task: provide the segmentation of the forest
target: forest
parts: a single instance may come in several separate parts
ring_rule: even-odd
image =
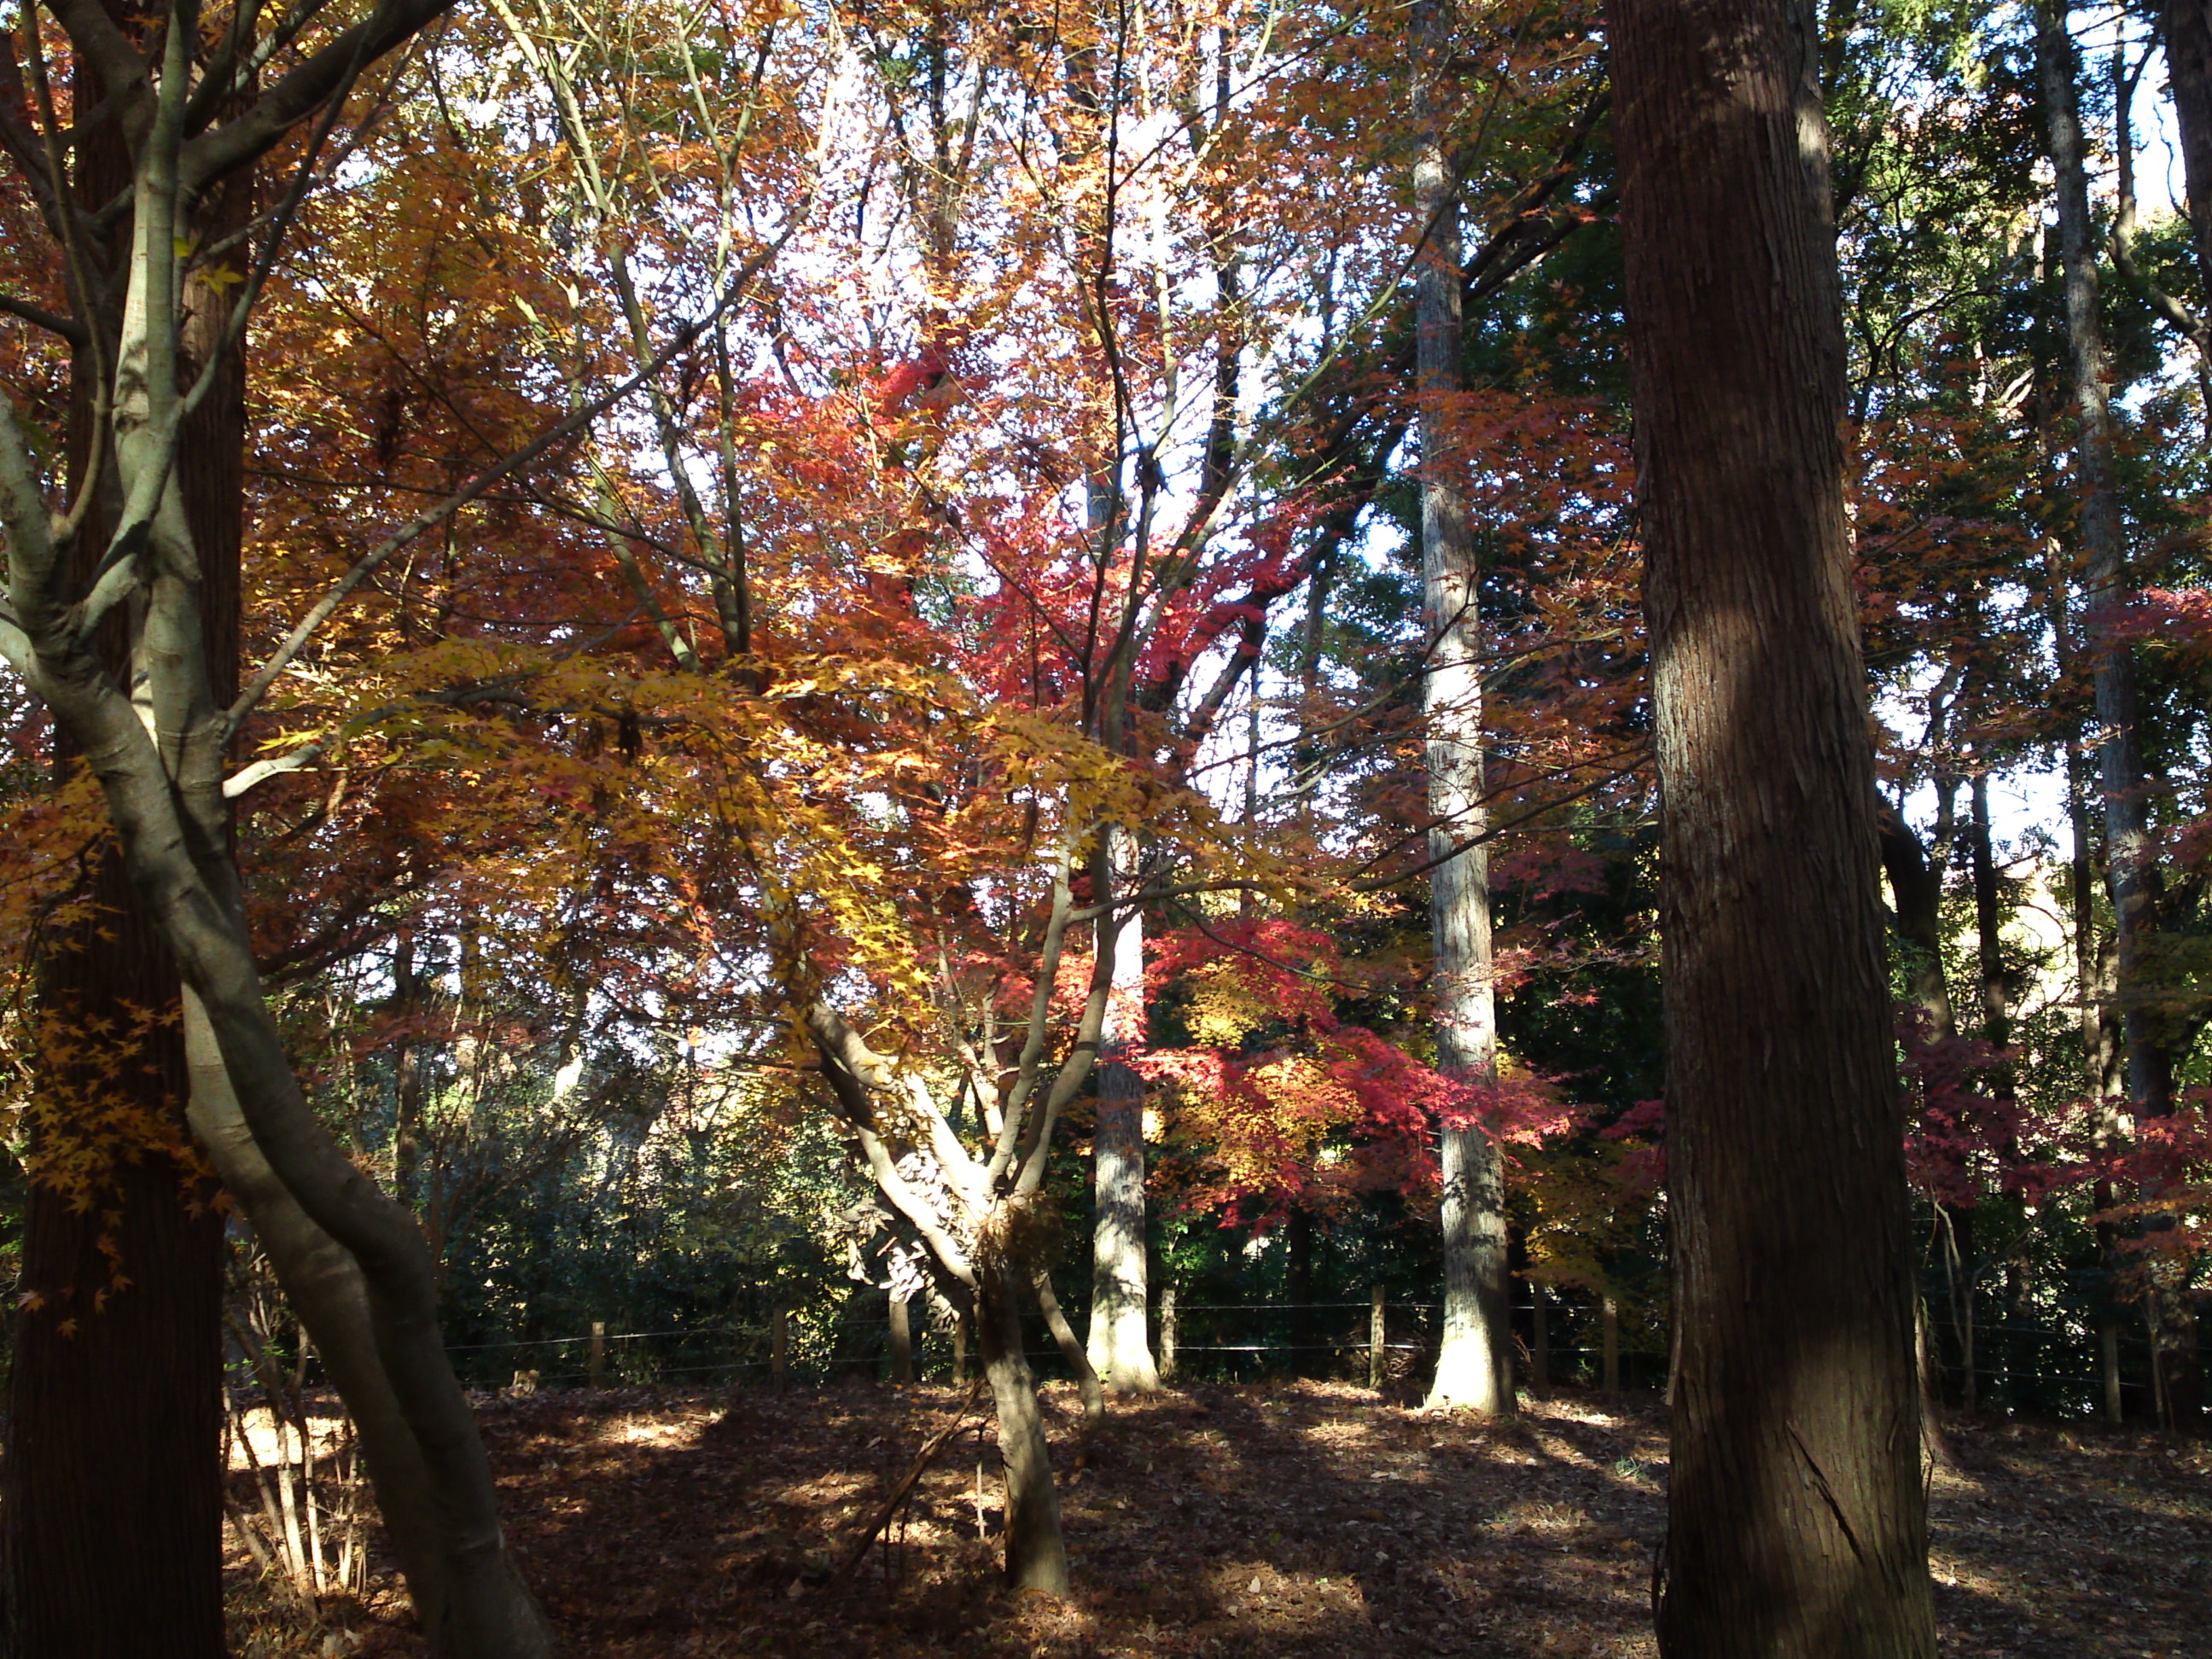
[[[2212,0],[0,0],[0,1657],[74,1659],[1550,1655],[1747,1659],[2201,1655],[2212,1611],[2203,1340],[2212,1169]]]

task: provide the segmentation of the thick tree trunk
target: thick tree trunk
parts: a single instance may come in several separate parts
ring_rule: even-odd
[[[203,1181],[152,1145],[101,1151],[100,1190],[83,1195],[35,1178],[29,1193],[19,1291],[40,1299],[16,1321],[0,1547],[13,1650],[23,1658],[221,1655],[222,1221]],[[108,1112],[181,1150],[188,1140],[185,1048],[173,1024],[132,1035],[144,1012],[174,1009],[179,991],[174,962],[112,849],[97,859],[91,878],[94,913],[67,938],[46,941],[51,964],[40,988],[41,1019],[72,1057],[52,1065],[40,1086],[64,1141],[87,1133]],[[177,465],[185,519],[201,550],[203,650],[219,698],[235,695],[245,418],[243,360],[234,353],[187,429]],[[76,181],[77,199],[95,207],[129,186],[131,168],[118,130],[107,122],[82,142]],[[181,343],[190,374],[218,338],[219,289],[189,283]],[[94,364],[82,353],[72,368],[72,471],[82,478],[92,438]],[[250,214],[252,179],[241,175],[215,193],[198,219],[210,236],[235,231]],[[128,235],[102,248],[105,275],[120,287]],[[79,558],[97,560],[107,514],[94,512]],[[103,90],[88,70],[78,80],[80,107],[96,106]],[[33,1159],[65,1152],[34,1128]],[[124,644],[113,639],[110,659],[122,675]]]
[[[994,1395],[1006,1487],[1006,1576],[1012,1587],[1060,1596],[1069,1593],[1070,1577],[1054,1476],[1032,1373],[1024,1355],[1019,1320],[1020,1294],[1014,1268],[1000,1263],[979,1269],[980,1287],[976,1297],[978,1336],[986,1376]]]
[[[35,1174],[24,1239],[11,1380],[4,1505],[9,1652],[19,1659],[218,1659],[224,1651],[221,1567],[221,1398],[222,1223],[210,1184],[155,1146],[137,1146],[94,1176],[88,1209]],[[41,1111],[66,1115],[64,1137],[88,1133],[91,1115],[118,1113],[183,1145],[184,1066],[173,1028],[134,1035],[131,1008],[157,1010],[176,998],[175,969],[157,934],[130,901],[117,859],[102,857],[94,891],[104,911],[58,954],[42,988],[43,1016],[82,1058],[52,1065],[40,1082]],[[63,1152],[55,1137],[40,1133],[33,1158]]]
[[[2212,295],[2212,0],[2164,0],[2157,15],[2185,173],[2188,210],[2204,292]]]
[[[1449,0],[1422,0],[1415,9],[1417,155],[1413,177],[1416,222],[1425,240],[1418,270],[1416,300],[1425,631],[1430,645],[1424,693],[1431,857],[1442,860],[1430,872],[1434,987],[1439,1069],[1480,1085],[1496,1079],[1496,1030],[1486,851],[1480,844],[1451,851],[1484,830],[1480,635],[1474,550],[1467,507],[1445,443],[1449,398],[1461,389],[1462,291],[1459,202],[1444,148],[1444,112],[1437,106],[1452,37]],[[1430,1404],[1504,1416],[1514,1410],[1510,1283],[1502,1164],[1497,1143],[1481,1125],[1445,1125],[1439,1136],[1444,1286],[1443,1325]]]
[[[1087,1346],[1090,1364],[1109,1389],[1123,1393],[1154,1391],[1159,1384],[1147,1331],[1148,1299],[1143,1081],[1121,1057],[1144,1041],[1144,945],[1141,912],[1131,911],[1113,942],[1113,988],[1097,1079],[1094,1170],[1093,1291]],[[1133,861],[1098,860],[1102,869]],[[1109,839],[1127,846],[1127,834],[1118,831]]]
[[[2074,473],[2085,569],[2084,605],[2100,738],[2098,758],[2105,808],[2107,882],[2116,921],[2118,985],[2130,1105],[2138,1119],[2167,1116],[2174,1106],[2172,1054],[2150,963],[2157,927],[2160,877],[2152,842],[2139,720],[2139,693],[2131,647],[2115,626],[2115,613],[2132,598],[2114,465],[2114,435],[2106,381],[2106,354],[2098,307],[2098,273],[2079,106],[2077,58],[2063,9],[2045,0],[2038,8],[2038,40],[2049,150],[2053,163],[2064,289],[2069,362],[2076,422]],[[2146,1299],[2157,1380],[2175,1426],[2193,1431],[2201,1418],[2202,1383],[2194,1310],[2173,1269],[2154,1266]]]
[[[1657,1613],[1661,1650],[1674,1659],[1925,1659],[1935,1653],[1919,1450],[1906,1186],[1878,888],[1876,804],[1843,483],[1844,356],[1814,9],[1806,0],[1611,0],[1609,12],[1662,813],[1662,926],[1676,1360],[1669,1526]]]

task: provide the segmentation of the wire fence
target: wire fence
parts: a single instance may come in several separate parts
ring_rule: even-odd
[[[902,1322],[854,1297],[841,1305],[799,1306],[760,1319],[641,1330],[610,1329],[605,1321],[566,1334],[526,1335],[454,1344],[448,1349],[464,1381],[478,1389],[635,1387],[780,1388],[896,1377],[945,1382],[972,1372],[975,1357],[948,1323],[930,1323],[920,1305]],[[1443,1318],[1437,1304],[1397,1300],[1177,1304],[1164,1295],[1152,1310],[1152,1339],[1164,1372],[1186,1381],[1243,1382],[1300,1375],[1407,1388],[1423,1383],[1432,1369]],[[2141,1328],[2118,1328],[2107,1356],[2103,1331],[2078,1316],[2041,1322],[2008,1317],[1972,1321],[1972,1400],[1984,1409],[2054,1416],[2098,1416],[2106,1409],[2113,1376],[2130,1416],[2150,1411],[2149,1341]],[[1647,1326],[1623,1331],[1595,1297],[1571,1301],[1547,1295],[1542,1308],[1524,1297],[1515,1311],[1518,1364],[1528,1381],[1656,1392],[1665,1387],[1670,1356]],[[1930,1361],[1936,1389],[1950,1404],[1967,1397],[1959,1333],[1940,1306],[1929,1306]],[[1024,1345],[1032,1369],[1048,1379],[1073,1374],[1039,1317],[1025,1322]]]

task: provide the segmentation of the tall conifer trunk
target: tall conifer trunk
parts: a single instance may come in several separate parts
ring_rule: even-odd
[[[2069,378],[2077,429],[2071,483],[2078,499],[2084,580],[2083,605],[2099,731],[2098,768],[2104,803],[2107,884],[2115,917],[2118,975],[2130,1108],[2138,1120],[2169,1115],[2175,1103],[2171,1041],[2148,965],[2158,927],[2160,881],[2152,842],[2139,721],[2140,696],[2131,647],[2115,626],[2116,613],[2132,596],[2114,467],[2114,434],[2106,380],[2107,359],[2098,304],[2098,273],[2079,106],[2077,58],[2063,9],[2043,0],[2036,14],[2048,144],[2056,180]],[[2186,1291],[2170,1285],[2154,1267],[2147,1306],[2160,1397],[2175,1426],[2194,1429],[2201,1416],[2202,1382],[2194,1310]]]
[[[2212,295],[2212,0],[2164,0],[2157,15],[2185,173],[2188,211],[2204,292]]]
[[[1668,1526],[1657,1606],[1661,1652],[1674,1659],[1926,1659],[1935,1652],[1919,1449],[1906,1182],[1877,879],[1876,801],[1843,485],[1844,356],[1814,9],[1808,0],[1613,0],[1608,4],[1662,814],[1662,922],[1675,1358]]]
[[[1438,1066],[1449,1074],[1481,1084],[1496,1079],[1496,1022],[1486,848],[1451,851],[1484,828],[1480,621],[1474,552],[1466,501],[1451,474],[1443,437],[1448,398],[1461,389],[1462,287],[1458,196],[1445,149],[1445,113],[1440,91],[1452,36],[1451,0],[1422,0],[1413,11],[1418,147],[1413,180],[1416,222],[1425,239],[1418,267],[1416,297],[1425,635],[1430,642],[1424,689],[1431,857],[1441,860],[1430,873]],[[1508,1415],[1514,1408],[1508,1243],[1498,1146],[1483,1127],[1445,1125],[1438,1135],[1445,1284],[1443,1335],[1429,1403]]]

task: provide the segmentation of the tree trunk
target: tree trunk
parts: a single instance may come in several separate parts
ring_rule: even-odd
[[[1289,1345],[1289,1371],[1299,1376],[1319,1345],[1314,1305],[1317,1231],[1310,1211],[1294,1206],[1285,1224],[1287,1256],[1285,1297]]]
[[[2174,1106],[2172,1057],[2149,963],[2156,933],[2160,881],[2151,836],[2132,647],[2115,626],[2116,614],[2133,599],[2114,466],[2114,435],[2106,386],[2106,355],[2098,307],[2098,274],[2078,96],[2078,64],[2064,12],[2045,0],[2038,7],[2038,40],[2049,150],[2053,163],[2064,288],[2069,363],[2076,421],[2074,474],[2085,569],[2083,599],[2100,738],[2098,759],[2105,806],[2107,882],[2116,921],[2118,987],[2130,1104],[2137,1119],[2167,1116]],[[2202,1384],[2194,1311],[2179,1274],[2154,1255],[2146,1311],[2154,1338],[2153,1366],[2175,1426],[2193,1431],[2201,1416]]]
[[[93,913],[67,937],[46,941],[50,965],[40,988],[41,1025],[80,1058],[51,1064],[41,1079],[18,1291],[0,1540],[12,1650],[29,1659],[222,1655],[222,1217],[189,1160],[185,1048],[173,1024],[136,1032],[146,1012],[174,1010],[179,992],[175,963],[111,848],[96,859],[90,878]],[[203,649],[220,699],[236,695],[245,418],[243,359],[234,353],[190,426],[177,463],[185,515],[201,551]],[[130,186],[131,167],[112,121],[98,124],[80,143],[75,197],[94,208]],[[189,375],[218,337],[219,290],[197,281],[187,286],[182,343]],[[91,1202],[37,1174],[40,1159],[80,1142],[101,1163]],[[82,479],[92,436],[94,363],[81,352],[72,367],[72,471]],[[213,193],[198,219],[204,235],[230,234],[250,216],[252,180],[240,175]],[[100,1146],[96,1113],[138,1124],[144,1146]],[[96,507],[80,541],[81,580],[104,550],[106,515]],[[130,243],[127,233],[100,248],[104,276],[119,289]],[[92,109],[104,90],[88,68],[77,76],[78,107]],[[127,677],[126,645],[110,629],[109,664]],[[53,1113],[59,1141],[38,1124]],[[76,764],[65,743],[59,769]]]
[[[2158,19],[2185,173],[2188,210],[2204,293],[2212,295],[2212,4],[2206,0],[2165,0],[2159,9]]]
[[[1001,1264],[979,1268],[980,1288],[976,1296],[977,1333],[986,1376],[994,1395],[1006,1487],[1006,1577],[1012,1588],[1064,1597],[1070,1590],[1070,1578],[1054,1476],[1033,1376],[1024,1353],[1019,1320],[1020,1297],[1013,1268]]]
[[[1143,1080],[1121,1057],[1144,1042],[1144,945],[1141,912],[1132,909],[1113,940],[1113,988],[1097,1079],[1094,1174],[1093,1291],[1087,1344],[1090,1366],[1115,1392],[1152,1392],[1160,1386],[1146,1328],[1148,1301]],[[1094,863],[1111,878],[1116,866],[1134,860],[1102,857]],[[1127,848],[1126,832],[1115,831],[1107,840]],[[1100,921],[1102,937],[1111,921]]]
[[[1955,1012],[1948,988],[1942,961],[1942,884],[1941,872],[1930,865],[1918,836],[1895,812],[1884,809],[1879,815],[1878,828],[1882,860],[1895,904],[1896,932],[1905,949],[1911,1001],[1929,1041],[1948,1041],[1956,1036]]]
[[[1413,15],[1418,142],[1413,181],[1416,228],[1424,239],[1416,289],[1425,630],[1431,645],[1424,689],[1430,845],[1433,973],[1439,1070],[1480,1086],[1496,1079],[1496,1029],[1486,849],[1480,844],[1453,851],[1484,830],[1480,633],[1474,550],[1468,510],[1445,442],[1449,400],[1461,390],[1462,279],[1457,193],[1445,152],[1445,111],[1438,106],[1452,40],[1448,0],[1421,0]],[[1445,1124],[1439,1136],[1444,1286],[1443,1327],[1429,1405],[1505,1416],[1514,1410],[1510,1282],[1502,1164],[1497,1144],[1481,1124]]]
[[[1977,926],[1978,955],[1983,1040],[2000,1051],[2009,1045],[2009,1000],[2003,965],[2001,931],[2001,897],[1991,835],[1986,771],[1977,771],[1971,783],[1969,836]],[[2006,1095],[2010,1094],[2009,1066],[2002,1084]]]
[[[158,1010],[176,999],[175,969],[155,931],[129,899],[118,859],[100,858],[94,879],[101,912],[58,953],[41,988],[42,1018],[52,1030],[115,1034],[85,1044],[82,1060],[51,1065],[40,1080],[40,1112],[63,1114],[62,1137],[85,1134],[88,1113],[129,1113],[174,1139],[174,1157],[150,1146],[116,1149],[82,1210],[38,1167],[64,1147],[53,1133],[37,1134],[18,1293],[20,1303],[11,1371],[4,1505],[9,1652],[26,1659],[219,1659],[223,1653],[221,1525],[222,1221],[209,1184],[192,1174],[181,1110],[184,1066],[173,1027],[134,1035],[130,1009]]]
[[[1803,0],[1611,0],[1609,19],[1662,817],[1662,927],[1675,1358],[1669,1528],[1657,1608],[1661,1652],[1677,1659],[1929,1659],[1935,1649],[1921,1479],[1906,1186],[1877,875],[1876,803],[1843,483],[1844,359],[1814,8]]]
[[[1083,1344],[1077,1339],[1059,1304],[1047,1270],[1041,1267],[1034,1270],[1033,1285],[1039,1308],[1055,1341],[1074,1376],[1084,1405],[1086,1431],[1097,1429],[1103,1421],[1106,1414],[1104,1392],[1100,1377],[1090,1360]]]
[[[895,1288],[889,1294],[890,1352],[891,1380],[896,1385],[909,1385],[914,1380],[910,1306],[908,1299]]]

